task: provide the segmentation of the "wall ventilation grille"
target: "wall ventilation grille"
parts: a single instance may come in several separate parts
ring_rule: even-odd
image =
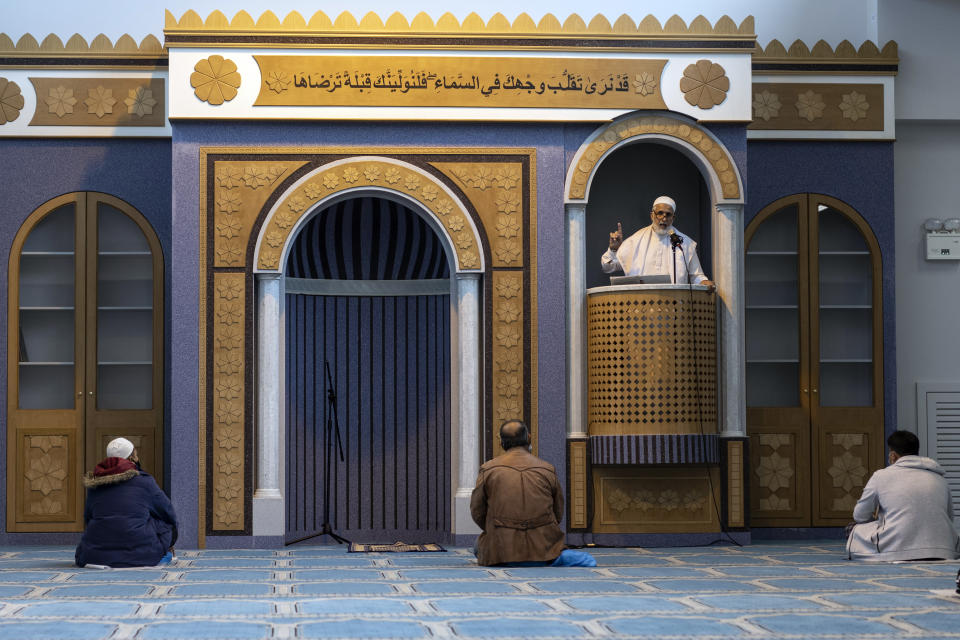
[[[960,518],[960,391],[941,391],[933,392],[927,391],[926,396],[926,415],[927,451],[947,472],[948,481],[951,487],[955,520]]]

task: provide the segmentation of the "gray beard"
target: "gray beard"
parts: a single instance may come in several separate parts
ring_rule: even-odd
[[[665,236],[670,233],[671,227],[667,226],[666,228],[662,228],[658,225],[654,223],[653,229],[656,234],[660,236]]]

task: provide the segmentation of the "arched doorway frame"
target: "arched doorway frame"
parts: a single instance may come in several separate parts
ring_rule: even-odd
[[[134,441],[143,453],[142,460],[162,487],[169,474],[169,462],[164,452],[167,433],[164,427],[165,347],[165,258],[162,245],[151,220],[137,207],[117,195],[96,190],[78,190],[59,195],[41,204],[22,221],[12,241],[8,257],[7,298],[8,355],[7,370],[6,453],[7,532],[83,531],[84,489],[79,479],[85,467],[89,469],[102,457],[104,444],[117,435],[125,435]],[[96,361],[98,319],[91,325],[85,314],[98,306],[89,296],[88,287],[99,286],[97,273],[100,257],[97,253],[101,240],[97,226],[101,204],[109,205],[137,226],[148,246],[151,272],[151,407],[146,409],[105,409],[97,407],[99,371],[92,373],[90,365]],[[69,203],[74,205],[71,224],[72,252],[59,254],[73,259],[73,384],[78,399],[72,408],[24,408],[19,407],[20,362],[18,344],[23,344],[21,310],[19,300],[22,289],[20,278],[23,249],[31,233],[51,214]],[[22,472],[37,461],[55,476],[60,469],[66,471],[64,478],[54,478],[50,498],[43,494],[46,504],[62,505],[63,512],[28,509],[18,485],[26,479]],[[47,438],[41,459],[35,461],[22,454],[18,442],[37,436]],[[37,431],[37,419],[24,418],[30,411],[41,411],[47,414],[40,422],[42,431]],[[92,256],[98,262],[95,267],[86,258]],[[105,420],[102,416],[112,414],[113,418]],[[58,466],[62,458],[66,468]]]
[[[451,271],[451,402],[453,406],[451,432],[452,534],[469,534],[477,531],[469,513],[469,501],[479,467],[480,454],[481,366],[481,334],[480,276],[484,271],[486,242],[464,203],[447,185],[417,166],[391,158],[376,156],[355,156],[323,165],[301,177],[279,194],[258,232],[253,253],[258,257],[255,269],[256,359],[257,388],[255,416],[256,471],[252,515],[253,536],[280,536],[285,534],[285,507],[281,479],[284,475],[284,430],[282,404],[284,389],[285,352],[283,331],[284,269],[291,246],[304,224],[323,209],[343,199],[370,196],[392,199],[417,212],[440,237]],[[402,190],[407,183],[395,182],[395,186],[351,186],[349,182],[317,201],[291,225],[277,253],[276,224],[271,224],[289,208],[298,190],[319,175],[335,169],[364,171],[371,163],[393,165],[433,187]],[[448,218],[459,216],[466,222],[457,232],[440,217]],[[445,213],[437,202],[450,202],[451,210]],[[264,256],[271,251],[275,254],[265,261]]]
[[[711,200],[712,249],[714,258],[713,279],[717,286],[719,384],[719,426],[722,437],[746,437],[744,333],[743,183],[735,162],[723,143],[711,132],[690,119],[667,112],[647,112],[630,114],[599,127],[584,141],[571,161],[565,181],[564,194],[567,246],[567,356],[567,437],[580,439],[587,438],[586,373],[586,273],[587,257],[585,216],[593,180],[599,168],[610,155],[622,147],[633,144],[660,144],[680,151],[697,167],[707,184]]]

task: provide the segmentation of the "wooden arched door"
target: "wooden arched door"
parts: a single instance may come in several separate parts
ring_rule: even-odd
[[[128,203],[104,193],[78,192],[56,197],[32,213],[18,231],[11,249],[8,276],[7,527],[9,531],[78,531],[83,529],[83,474],[105,456],[105,444],[114,437],[125,436],[137,445],[143,467],[162,483],[163,371],[163,261],[160,243],[146,219]]]
[[[799,194],[777,200],[763,209],[749,224],[745,233],[746,257],[745,299],[746,313],[747,423],[751,452],[750,488],[753,527],[843,526],[851,520],[853,507],[871,473],[883,465],[883,398],[881,254],[874,234],[862,216],[841,200],[818,194]]]

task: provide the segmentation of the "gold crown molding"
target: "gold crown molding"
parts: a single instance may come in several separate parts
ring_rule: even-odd
[[[53,34],[48,35],[40,43],[29,33],[23,35],[16,43],[5,33],[0,33],[0,57],[9,59],[29,61],[29,67],[44,66],[42,60],[78,59],[89,60],[95,66],[102,67],[111,60],[143,60],[143,65],[122,65],[126,69],[144,67],[166,66],[167,52],[161,42],[153,35],[148,35],[138,44],[131,36],[124,34],[114,43],[102,33],[88,43],[81,35],[75,34],[64,43],[59,37]],[[84,68],[91,65],[70,66],[73,68]],[[8,63],[4,67],[15,66]]]
[[[427,14],[420,11],[411,21],[397,11],[384,20],[374,12],[368,12],[359,21],[347,11],[332,19],[322,11],[317,11],[307,20],[295,10],[281,19],[268,9],[256,21],[246,11],[239,11],[230,21],[221,11],[214,11],[205,20],[192,9],[177,19],[168,9],[165,13],[165,35],[218,34],[355,35],[376,35],[539,36],[581,37],[585,35],[614,38],[635,37],[670,39],[685,38],[727,40],[755,39],[753,16],[748,16],[738,26],[729,16],[723,16],[713,25],[701,14],[688,24],[676,14],[662,24],[651,14],[638,23],[624,13],[612,23],[604,16],[597,14],[587,23],[578,14],[570,14],[563,23],[552,14],[547,14],[537,23],[526,13],[522,13],[511,23],[499,12],[485,22],[477,13],[471,13],[461,22],[449,11],[435,21]]]
[[[799,65],[814,65],[827,68],[844,65],[856,67],[863,71],[869,71],[871,66],[884,67],[884,71],[891,74],[896,74],[896,69],[899,63],[897,42],[890,40],[880,49],[873,41],[864,41],[858,49],[847,40],[841,41],[835,49],[823,40],[818,41],[811,49],[802,40],[796,40],[788,48],[774,38],[764,49],[758,42],[753,54],[753,65],[762,64],[765,70],[772,65],[788,67]]]

